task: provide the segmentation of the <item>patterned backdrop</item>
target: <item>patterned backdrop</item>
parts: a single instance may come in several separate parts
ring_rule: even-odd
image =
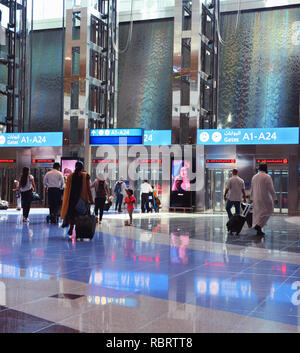
[[[285,9],[245,12],[240,16],[240,22],[236,36],[235,33],[236,14],[226,14],[221,16],[221,32],[226,45],[220,47],[219,105],[218,128],[242,128],[299,126],[300,63],[300,45],[293,42],[295,22],[300,20],[300,8],[285,8]]]
[[[127,52],[119,55],[118,98],[118,128],[171,129],[172,101],[172,73],[173,51],[173,20],[168,19],[166,20],[146,21],[134,23],[132,41]],[[121,24],[119,37],[120,39],[120,49],[124,48],[127,40],[129,24]]]
[[[218,128],[286,127],[299,125],[300,61],[300,45],[293,44],[295,22],[300,21],[300,7],[271,10],[245,12],[241,15],[237,34],[234,33],[236,14],[225,14],[221,16],[221,32],[226,45],[220,47],[219,107]],[[173,18],[162,20],[134,22],[132,42],[127,52],[119,55],[118,88],[118,127],[122,128],[171,129],[172,100]],[[62,107],[61,90],[63,86],[62,71],[62,30],[34,31],[33,45],[31,107],[31,131],[58,131],[62,129]],[[120,24],[120,48],[124,48],[127,39],[129,24]],[[2,104],[3,116],[5,108]]]
[[[64,34],[61,29],[52,30],[34,31],[32,45],[32,76],[31,99],[31,110],[29,126],[31,131],[62,131],[62,108],[63,104],[62,93],[63,85],[64,81],[63,76],[62,57],[63,39]]]

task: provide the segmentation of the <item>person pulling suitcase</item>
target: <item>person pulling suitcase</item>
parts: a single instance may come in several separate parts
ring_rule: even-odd
[[[238,170],[233,168],[232,173],[232,177],[228,180],[224,195],[224,199],[226,202],[226,209],[228,216],[229,220],[233,215],[231,209],[234,205],[235,209],[235,213],[239,216],[240,212],[241,196],[243,196],[243,201],[246,202],[245,184],[243,179],[241,179],[238,175]],[[228,192],[229,194],[228,199],[227,196]]]

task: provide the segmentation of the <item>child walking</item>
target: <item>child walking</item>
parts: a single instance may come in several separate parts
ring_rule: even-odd
[[[127,196],[124,201],[125,206],[127,203],[127,210],[129,215],[129,219],[130,219],[129,223],[125,223],[125,225],[131,226],[132,224],[132,216],[134,209],[134,205],[136,201],[136,199],[133,195],[133,190],[131,189],[126,189]]]

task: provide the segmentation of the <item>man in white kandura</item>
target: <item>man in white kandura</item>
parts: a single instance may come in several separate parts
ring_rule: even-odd
[[[253,176],[251,183],[250,199],[253,204],[253,224],[255,224],[254,229],[258,230],[257,231],[257,235],[265,235],[262,229],[266,224],[273,212],[275,202],[277,205],[277,197],[274,188],[272,179],[267,173],[267,165],[262,163],[259,167],[259,173]]]

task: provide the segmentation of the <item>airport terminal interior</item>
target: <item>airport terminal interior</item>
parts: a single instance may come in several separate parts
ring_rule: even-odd
[[[125,333],[129,334],[262,333],[300,333],[300,147],[299,143],[300,109],[300,0],[0,0],[0,333]],[[60,174],[61,183],[54,186],[45,176],[48,172]],[[97,214],[98,206],[104,208],[103,218]],[[53,189],[59,190],[54,201]]]

